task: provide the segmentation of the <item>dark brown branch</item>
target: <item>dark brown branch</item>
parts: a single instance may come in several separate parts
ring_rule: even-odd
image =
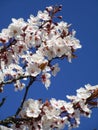
[[[0,108],[5,102],[6,98],[5,97],[1,99],[3,100],[0,102]]]
[[[30,75],[21,75],[16,78],[11,79],[13,80],[9,80],[4,82],[2,81],[0,84],[2,86],[8,84],[10,84],[16,81],[21,79],[30,77]]]
[[[34,119],[32,118],[17,118],[13,116],[9,117],[5,119],[0,121],[0,125],[5,125],[3,126],[9,127],[9,125],[15,123],[15,124],[20,123],[25,121],[29,121]]]
[[[30,79],[29,83],[26,87],[26,88],[23,99],[21,103],[19,108],[18,108],[16,112],[15,117],[18,115],[22,108],[27,96],[28,92],[29,89],[32,84],[35,80],[35,78],[34,77],[30,77]]]

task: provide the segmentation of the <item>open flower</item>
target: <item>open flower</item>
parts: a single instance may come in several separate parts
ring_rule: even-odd
[[[44,12],[40,11],[39,11],[37,16],[38,16],[39,19],[45,20],[49,20],[50,19],[49,14],[46,10]]]
[[[57,72],[61,71],[60,70],[60,67],[59,69],[58,64],[54,64],[56,65],[53,65],[51,69],[52,71],[52,75],[55,76],[56,76]]]
[[[29,75],[34,76],[34,77],[38,75],[41,71],[41,69],[39,68],[37,63],[32,63],[28,64],[28,66],[26,68],[26,73],[24,74]]]
[[[77,90],[77,97],[81,99],[86,99],[91,96],[91,93],[87,90],[86,89],[81,87],[81,88]]]
[[[15,37],[21,34],[22,34],[23,30],[21,29],[26,26],[26,24],[22,18],[18,19],[18,20],[14,18],[12,18],[12,22],[9,26],[8,28],[9,30],[9,36],[11,37]]]
[[[26,100],[23,106],[23,109],[20,113],[21,116],[24,117],[34,117],[34,118],[38,117],[41,111],[40,109],[41,107],[41,102],[37,100],[29,99],[27,102]]]
[[[50,83],[50,79],[51,75],[48,73],[43,73],[41,77],[43,85],[44,83],[45,85],[45,86],[48,90],[48,86],[49,88],[51,81]]]

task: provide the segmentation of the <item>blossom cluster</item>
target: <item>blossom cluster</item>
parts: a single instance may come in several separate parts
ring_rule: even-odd
[[[23,80],[27,80],[29,76],[30,77],[36,77],[40,79],[47,89],[50,85],[51,81],[50,82],[51,75],[56,76],[57,73],[60,69],[57,63],[53,64],[52,61],[57,58],[67,58],[70,63],[71,59],[75,56],[74,53],[77,49],[81,48],[80,42],[75,36],[75,32],[74,30],[70,31],[69,29],[71,25],[64,21],[56,22],[56,18],[60,19],[63,17],[59,16],[55,16],[56,13],[61,10],[61,6],[54,6],[56,7],[49,6],[51,7],[47,7],[44,11],[38,11],[38,12],[37,16],[30,15],[30,18],[26,21],[22,18],[18,19],[12,18],[12,23],[6,29],[2,29],[2,31],[0,34],[0,91],[4,90],[3,89],[3,86],[9,83],[14,83],[15,89],[16,90],[22,90],[25,86],[24,82]]]
[[[30,17],[26,22],[23,18],[17,19],[13,18],[11,24],[6,29],[2,29],[0,36],[0,92],[2,92],[5,85],[12,83],[14,84],[16,90],[22,90],[26,86],[26,91],[24,95],[23,100],[15,115],[4,120],[0,121],[0,129],[3,130],[56,130],[54,129],[61,130],[67,125],[69,129],[78,127],[80,123],[80,117],[82,116],[91,117],[91,107],[98,107],[98,104],[96,100],[98,97],[98,85],[94,86],[87,84],[84,88],[82,87],[75,92],[77,92],[76,96],[71,96],[67,95],[68,102],[64,100],[57,100],[53,98],[44,102],[40,98],[40,100],[29,99],[25,101],[28,90],[30,86],[35,80],[40,81],[44,84],[47,89],[50,85],[51,81],[50,80],[51,76],[55,76],[60,71],[59,64],[55,62],[52,62],[53,60],[67,58],[70,63],[75,56],[74,52],[78,49],[82,47],[79,40],[75,36],[75,30],[70,31],[71,24],[66,23],[68,22],[60,21],[63,17],[55,15],[61,10],[62,6],[49,6],[43,11],[38,11],[37,16],[30,15]],[[26,84],[29,80],[29,85]],[[1,101],[1,106],[3,103]],[[56,21],[59,20],[59,22]]]
[[[25,102],[22,109],[19,114],[20,118],[25,119],[17,123],[12,125],[12,130],[33,130],[31,129],[38,130],[52,130],[56,129],[60,130],[62,129],[67,125],[69,129],[74,128],[79,126],[80,122],[80,118],[81,114],[83,116],[90,117],[92,112],[90,109],[91,105],[90,102],[92,101],[91,97],[93,96],[92,94],[96,93],[97,90],[97,95],[98,97],[98,85],[92,86],[90,84],[86,84],[84,89],[82,86],[81,88],[77,90],[77,92],[76,96],[67,96],[67,97],[70,101],[71,102],[67,102],[63,100],[57,100],[53,98],[49,101],[47,101],[44,103],[43,104],[41,100],[37,100],[29,99],[26,101]],[[96,104],[96,107],[98,107],[98,104]],[[96,97],[96,96],[94,97],[95,99]],[[26,119],[28,120],[25,120]]]

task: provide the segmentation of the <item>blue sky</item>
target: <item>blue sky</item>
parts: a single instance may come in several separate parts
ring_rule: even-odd
[[[57,99],[66,99],[66,95],[68,95],[75,94],[75,90],[89,83],[92,85],[94,85],[98,84],[98,53],[98,31],[97,27],[98,21],[98,0],[34,0],[4,0],[0,0],[0,30],[7,27],[11,22],[11,18],[19,18],[21,17],[25,19],[29,18],[30,14],[32,14],[36,15],[37,11],[40,10],[44,10],[46,6],[63,4],[63,7],[61,13],[62,17],[63,15],[63,20],[67,22],[72,24],[71,28],[75,29],[77,33],[76,36],[81,42],[82,46],[82,49],[80,49],[76,52],[77,58],[72,60],[72,63],[68,63],[66,59],[62,61],[58,62],[61,68],[61,70],[56,77],[51,79],[51,85],[48,91],[45,88],[41,83],[36,82],[32,87],[29,92],[28,98],[32,98],[37,99],[41,98],[45,100],[45,99],[49,99],[53,97]],[[18,106],[23,95],[23,92],[14,92],[14,88],[10,85],[5,88],[4,94],[0,94],[0,99],[5,96],[7,96],[7,98],[6,102],[0,111],[0,119],[4,118],[6,115],[8,116],[12,114],[16,111],[17,107]],[[75,129],[76,130],[93,130],[95,127],[98,130],[98,109],[94,109],[92,114],[92,118],[88,119],[86,118],[81,118],[81,123],[79,128]]]

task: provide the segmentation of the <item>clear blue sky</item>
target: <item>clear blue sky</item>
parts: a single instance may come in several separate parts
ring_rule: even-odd
[[[94,85],[98,84],[98,24],[98,0],[0,0],[0,30],[3,28],[7,27],[10,23],[11,22],[11,18],[18,18],[22,17],[26,20],[29,16],[31,14],[37,15],[36,14],[38,10],[43,10],[47,6],[59,4],[63,4],[63,10],[62,8],[61,15],[63,16],[63,20],[69,22],[67,23],[72,23],[72,28],[74,28],[77,32],[76,37],[80,40],[83,47],[79,50],[76,53],[78,57],[78,58],[72,60],[72,64],[67,62],[69,61],[65,60],[59,62],[61,69],[61,70],[56,77],[51,80],[52,82],[48,92],[45,88],[41,83],[36,82],[32,87],[29,92],[28,98],[32,98],[37,99],[41,98],[45,100],[45,99],[49,99],[53,97],[57,99],[65,99],[67,94],[68,95],[75,94],[75,90],[89,83],[92,85]],[[5,88],[4,94],[0,94],[0,99],[5,96],[7,96],[7,98],[6,102],[0,111],[0,119],[4,118],[6,115],[8,116],[12,114],[16,111],[17,107],[19,104],[19,99],[20,101],[23,95],[23,92],[14,92],[14,88],[10,85]],[[98,109],[94,109],[92,114],[92,118],[88,119],[89,118],[81,118],[81,123],[79,128],[75,129],[76,130],[93,130],[95,127],[98,130]]]

